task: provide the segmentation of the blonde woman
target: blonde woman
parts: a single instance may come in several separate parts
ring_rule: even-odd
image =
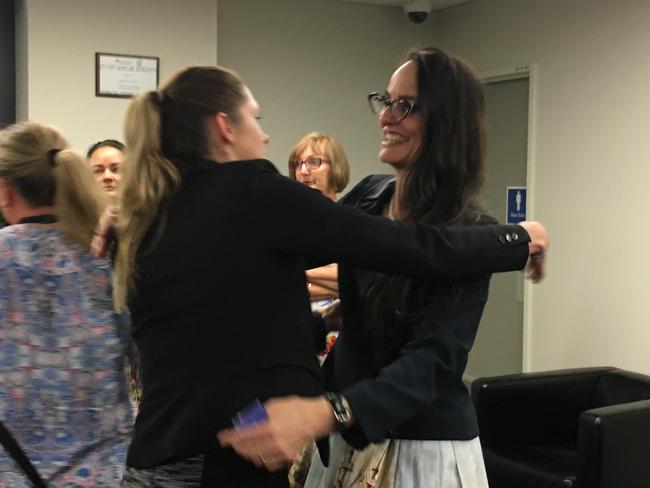
[[[288,165],[290,178],[319,191],[331,200],[337,202],[337,194],[343,191],[349,182],[350,174],[348,159],[342,147],[338,141],[329,135],[319,132],[311,132],[302,137],[290,153]],[[338,283],[338,267],[335,262],[327,265],[305,271],[313,311],[321,311],[332,305],[339,296]],[[331,348],[334,342],[328,338],[326,352]]]
[[[319,191],[333,201],[337,201],[337,194],[343,191],[349,182],[350,174],[348,159],[340,143],[333,137],[321,132],[311,132],[302,137],[291,151],[288,164],[290,178]]]
[[[288,172],[291,179],[317,190],[336,203],[338,194],[343,191],[349,182],[350,174],[348,159],[340,143],[330,135],[320,132],[310,132],[301,138],[291,151],[288,162]],[[337,316],[333,312],[339,297],[338,276],[338,265],[334,262],[321,267],[305,270],[312,311],[324,315]],[[290,470],[290,479],[295,486],[301,486],[309,468],[307,460],[311,459],[312,445],[303,453]],[[338,336],[338,329],[327,333],[324,349],[317,354],[321,364],[332,349]]]
[[[104,202],[102,194],[81,154],[70,149],[65,139],[54,128],[34,123],[21,123],[0,131],[0,211],[10,225],[0,230],[0,416],[49,487],[114,487],[120,482],[133,420],[124,368],[130,329],[126,318],[113,312],[110,262],[94,258],[86,252]],[[21,487],[31,486],[3,449],[0,453],[0,486]]]

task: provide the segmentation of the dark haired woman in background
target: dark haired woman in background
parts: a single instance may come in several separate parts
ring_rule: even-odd
[[[88,148],[86,156],[92,172],[97,182],[107,195],[111,205],[115,204],[121,180],[122,166],[125,159],[125,145],[121,142],[115,139],[104,139],[93,144]],[[129,365],[130,371],[131,393],[136,411],[136,413],[138,408],[141,394],[141,382],[139,378],[139,361],[135,344],[132,344],[129,353]],[[117,208],[114,207],[106,210],[116,212]]]
[[[125,147],[123,143],[114,139],[106,139],[97,142],[90,146],[86,156],[93,174],[95,178],[102,188],[110,197],[115,198],[121,181],[121,167],[124,161],[125,155]]]
[[[339,266],[343,328],[325,369],[330,371],[329,386],[339,407],[338,430],[330,439],[331,453],[329,468],[325,468],[316,455],[305,486],[312,487],[350,486],[364,480],[374,486],[462,488],[487,488],[475,413],[462,377],[488,295],[490,273],[479,272],[462,280],[410,279],[366,271],[344,263]],[[379,159],[393,167],[397,176],[369,176],[343,198],[342,205],[352,205],[374,215],[383,215],[397,221],[426,223],[436,226],[489,224],[495,221],[485,215],[477,202],[484,176],[484,107],[482,83],[464,62],[438,49],[425,49],[411,52],[407,61],[393,73],[386,93],[372,93],[368,99],[383,131]],[[314,410],[304,416],[311,420],[297,427],[285,424],[286,416],[297,407],[299,399],[278,399],[269,422],[247,431],[223,433],[221,439],[247,457],[255,448],[279,457],[290,454],[292,447],[320,428],[327,419]],[[507,234],[501,238],[512,242],[520,236]]]
[[[158,91],[142,94],[131,103],[126,117],[125,134],[130,157],[124,173],[117,229],[115,304],[121,310],[128,302],[141,361],[143,396],[128,457],[123,486],[285,487],[288,483],[286,472],[269,473],[262,467],[277,464],[273,454],[260,449],[248,456],[252,463],[219,446],[215,433],[232,425],[232,418],[254,400],[293,394],[308,397],[303,401],[333,423],[333,405],[322,395],[321,373],[315,355],[312,321],[304,273],[306,258],[316,264],[338,261],[392,273],[400,272],[422,277],[452,277],[523,268],[529,253],[545,247],[544,239],[530,238],[521,226],[483,226],[442,229],[372,217],[350,207],[343,207],[280,174],[264,157],[268,138],[259,124],[260,110],[248,87],[231,71],[217,67],[190,67],[179,72]],[[251,283],[268,291],[251,303]],[[518,242],[499,242],[498,235],[517,234]],[[298,408],[291,413],[296,424],[306,421]],[[533,234],[542,226],[528,226]]]

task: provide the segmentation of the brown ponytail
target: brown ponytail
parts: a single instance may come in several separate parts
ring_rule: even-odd
[[[206,122],[211,115],[222,112],[227,114],[236,122],[239,118],[239,109],[244,100],[244,85],[236,73],[220,67],[188,67],[177,73],[157,92],[148,92],[137,97],[130,105],[125,122],[125,138],[127,149],[124,177],[121,189],[120,212],[117,225],[118,237],[118,248],[115,265],[114,299],[116,308],[120,311],[126,305],[128,292],[134,290],[137,276],[136,259],[138,250],[151,226],[181,183],[181,167],[188,168],[198,159],[211,156],[206,129]]]

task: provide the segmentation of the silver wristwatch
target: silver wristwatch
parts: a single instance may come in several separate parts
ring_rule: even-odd
[[[326,392],[324,396],[328,400],[331,405],[334,416],[337,426],[337,430],[339,430],[348,427],[352,417],[352,415],[348,405],[343,396],[337,393],[331,392]]]

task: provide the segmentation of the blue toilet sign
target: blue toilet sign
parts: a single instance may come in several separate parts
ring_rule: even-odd
[[[516,224],[522,221],[526,220],[526,187],[507,187],[506,218],[506,222],[509,224]]]

